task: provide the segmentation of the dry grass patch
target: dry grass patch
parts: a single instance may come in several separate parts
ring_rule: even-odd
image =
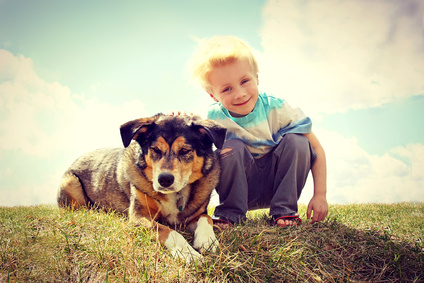
[[[70,211],[51,206],[0,208],[0,282],[32,281],[55,282],[250,282],[354,282],[361,281],[384,282],[424,282],[423,230],[424,224],[424,204],[420,204],[331,206],[331,213],[327,221],[311,225],[307,220],[301,227],[278,228],[270,226],[266,210],[250,212],[246,223],[223,231],[215,230],[222,249],[217,254],[206,254],[204,264],[188,266],[174,258],[157,243],[154,234],[141,228],[130,227],[126,218],[115,214],[93,211]],[[190,242],[193,238],[189,231],[181,231]],[[303,220],[306,208],[302,206],[300,211]]]

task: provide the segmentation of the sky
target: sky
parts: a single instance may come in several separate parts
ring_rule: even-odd
[[[112,1],[0,0],[0,206],[23,206],[56,203],[56,196],[61,176],[76,158],[89,151],[104,147],[122,147],[118,126],[130,120],[173,110],[190,111],[205,117],[212,100],[200,87],[191,82],[187,64],[196,47],[196,38],[207,38],[217,35],[234,35],[248,42],[259,63],[259,87],[262,92],[285,99],[290,105],[301,108],[313,121],[313,130],[325,149],[327,161],[327,199],[330,204],[424,202],[424,0],[297,0],[285,1],[205,0]],[[299,202],[307,204],[313,194],[313,183],[310,175]]]

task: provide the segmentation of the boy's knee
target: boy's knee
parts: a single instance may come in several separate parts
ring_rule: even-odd
[[[237,139],[233,139],[225,142],[223,148],[220,152],[220,155],[221,159],[224,158],[228,157],[232,155],[243,155],[243,154],[247,149],[247,148],[243,141]]]
[[[220,151],[220,156],[221,158],[225,158],[231,155],[233,151],[233,148],[225,148]]]
[[[309,142],[307,138],[303,135],[301,134],[288,134],[285,136],[285,140],[286,146],[287,146],[291,149],[289,150],[300,151],[309,151]]]

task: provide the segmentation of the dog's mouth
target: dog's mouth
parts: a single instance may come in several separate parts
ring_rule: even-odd
[[[157,191],[164,194],[169,194],[174,193],[177,191],[173,188],[175,187],[166,187],[168,188],[159,187]]]
[[[180,192],[183,188],[178,188],[173,186],[171,187],[164,188],[160,186],[157,187],[153,186],[154,190],[157,192],[164,194],[171,194]]]

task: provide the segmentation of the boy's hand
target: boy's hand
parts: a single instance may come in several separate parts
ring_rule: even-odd
[[[312,219],[311,223],[319,222],[324,220],[328,213],[328,204],[325,196],[315,196],[315,194],[309,203],[307,210],[307,217],[308,219]],[[313,214],[312,216],[312,212],[313,210]]]
[[[183,111],[179,111],[173,110],[174,111],[170,111],[166,113],[166,115],[171,116],[181,116],[179,115],[183,116],[192,115],[194,114],[191,112],[187,113]]]

